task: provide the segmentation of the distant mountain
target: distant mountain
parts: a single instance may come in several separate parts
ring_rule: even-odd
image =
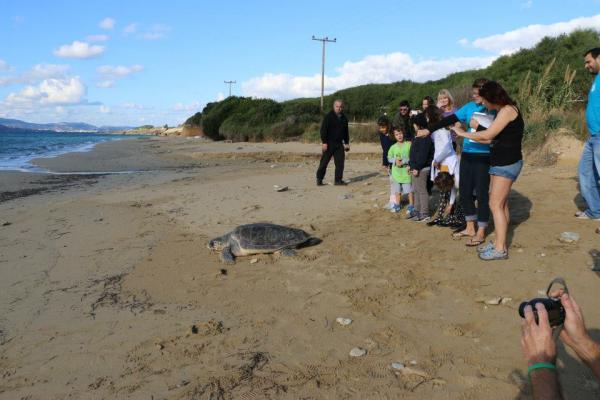
[[[103,133],[109,133],[118,132],[130,129],[134,127],[121,127],[105,126],[97,127],[90,124],[79,122],[65,122],[41,124],[25,122],[20,120],[0,118],[0,124],[6,127],[30,130],[36,130],[60,132],[80,132]]]

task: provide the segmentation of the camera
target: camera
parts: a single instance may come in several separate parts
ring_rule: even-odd
[[[542,303],[547,311],[549,320],[550,326],[553,327],[559,326],[563,324],[565,319],[565,310],[561,303],[560,299],[546,298],[534,298],[534,299],[527,301],[522,302],[519,307],[519,315],[524,319],[524,309],[527,305],[531,306],[533,311],[536,323],[539,323],[538,313],[535,305],[538,303]]]

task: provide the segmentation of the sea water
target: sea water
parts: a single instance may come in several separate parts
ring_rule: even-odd
[[[15,170],[33,172],[44,172],[45,170],[29,163],[36,158],[48,158],[71,152],[84,152],[89,151],[97,144],[101,142],[138,137],[129,135],[84,133],[85,132],[59,132],[18,130],[12,131],[0,131],[0,170]]]

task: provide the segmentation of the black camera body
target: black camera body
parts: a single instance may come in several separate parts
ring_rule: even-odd
[[[559,326],[563,324],[566,316],[565,311],[560,299],[544,298],[534,298],[534,299],[527,301],[522,302],[519,307],[519,315],[524,319],[524,309],[527,305],[531,306],[533,311],[536,323],[539,323],[538,313],[535,305],[538,303],[542,303],[547,311],[549,320],[550,326],[553,327]]]

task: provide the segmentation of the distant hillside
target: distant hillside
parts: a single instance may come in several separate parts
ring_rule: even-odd
[[[119,127],[107,126],[97,127],[90,124],[79,122],[65,122],[41,124],[25,122],[20,120],[0,118],[0,125],[8,127],[30,130],[37,130],[61,132],[80,132],[103,133],[110,133],[132,129],[132,127]]]
[[[546,98],[537,100],[550,102],[557,94],[558,90],[568,89],[569,99],[565,100],[568,107],[576,107],[585,100],[592,78],[583,68],[583,53],[588,49],[600,45],[600,34],[593,30],[584,30],[553,38],[544,38],[533,49],[524,49],[512,55],[499,57],[489,68],[455,73],[439,80],[422,83],[404,81],[387,84],[369,84],[345,89],[326,96],[325,101],[327,112],[335,98],[342,98],[345,102],[345,112],[351,121],[361,122],[374,120],[385,111],[393,116],[402,100],[407,100],[417,108],[425,95],[436,96],[440,89],[449,89],[460,105],[469,100],[470,87],[474,78],[483,77],[499,81],[514,98],[519,94],[527,96],[523,91],[529,86],[541,85],[539,92]],[[304,98],[281,102],[265,99],[255,99],[239,97],[230,97],[222,101],[207,104],[204,109],[187,120],[186,125],[200,126],[205,135],[215,140],[224,139],[243,141],[281,140],[300,137],[317,139],[320,119],[319,98]],[[565,87],[565,81],[567,73],[571,79]],[[546,71],[553,59],[555,63]]]

